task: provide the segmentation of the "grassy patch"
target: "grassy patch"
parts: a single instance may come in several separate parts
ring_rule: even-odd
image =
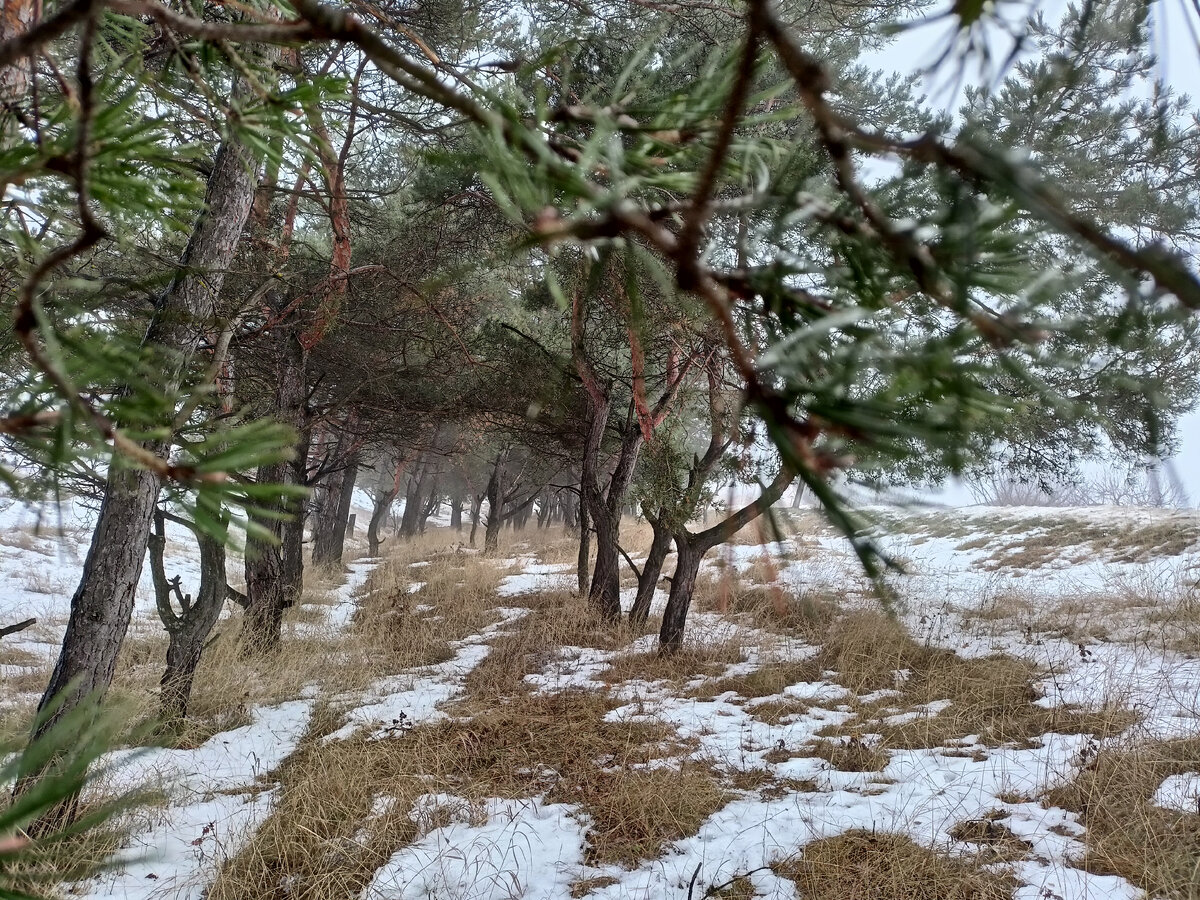
[[[1102,749],[1073,782],[1049,792],[1047,802],[1079,813],[1087,829],[1084,838],[1086,851],[1079,863],[1090,872],[1121,875],[1156,897],[1172,900],[1194,900],[1200,893],[1200,810],[1184,812],[1164,809],[1151,802],[1156,791],[1166,777],[1200,769],[1200,738],[1169,741],[1152,741],[1129,747]]]
[[[1010,878],[981,868],[967,861],[945,857],[915,843],[905,836],[855,830],[807,844],[797,858],[777,864],[774,868],[777,874],[792,880],[805,900],[1008,900],[1015,885]]]
[[[707,767],[691,764],[678,768],[657,768],[620,772],[604,772],[566,789],[556,789],[551,796],[566,802],[576,802],[583,806],[591,821],[588,833],[587,862],[592,865],[615,863],[634,868],[641,860],[658,857],[668,843],[695,833],[707,818],[727,802],[728,796],[715,774]]]
[[[951,839],[974,846],[981,862],[989,863],[1022,860],[1032,848],[1032,844],[1013,833],[1001,820],[1009,815],[1002,811],[993,811],[981,819],[966,820],[955,825],[949,832]]]
[[[859,738],[851,736],[840,740],[818,740],[811,750],[811,755],[826,760],[838,770],[850,772],[881,771],[889,762],[889,754],[878,747],[866,743]]]
[[[1138,721],[1133,713],[1117,706],[1096,710],[1038,706],[1040,671],[1028,661],[1005,655],[966,659],[948,650],[927,646],[914,641],[903,624],[882,613],[864,612],[845,617],[832,628],[816,660],[819,666],[837,671],[837,680],[857,694],[887,689],[897,693],[884,699],[857,707],[858,719],[828,729],[825,736],[842,736],[871,731],[882,735],[886,746],[895,749],[931,748],[975,734],[987,745],[1014,743],[1028,747],[1046,732],[1095,734],[1106,737],[1120,733]],[[917,715],[887,721],[894,712],[915,709]],[[930,714],[928,704],[949,700],[948,707]]]
[[[369,741],[361,737],[327,744],[317,738],[336,722],[322,721],[278,773],[281,788],[271,816],[220,874],[209,895],[210,900],[331,900],[357,896],[380,865],[398,848],[418,837],[422,826],[409,815],[416,800],[424,794],[447,793],[472,801],[493,797],[528,797],[545,794],[550,802],[576,803],[594,824],[587,837],[596,860],[636,862],[639,853],[655,855],[663,844],[691,833],[725,798],[715,774],[702,766],[644,769],[645,763],[681,752],[672,729],[651,723],[610,723],[603,718],[614,706],[594,691],[532,696],[477,712],[473,717],[419,726],[390,740]],[[438,827],[436,814],[423,823],[425,828]]]
[[[601,676],[607,683],[616,683],[635,679],[651,681],[667,681],[682,682],[698,677],[724,671],[729,665],[743,662],[743,654],[738,647],[721,644],[712,646],[690,647],[671,655],[662,655],[655,651],[643,653],[623,653],[613,657],[608,668]]]
[[[712,698],[731,691],[746,698],[770,697],[780,694],[785,688],[795,684],[820,680],[821,668],[811,660],[798,661],[781,661],[769,662],[748,673],[707,680],[687,693],[693,698]]]

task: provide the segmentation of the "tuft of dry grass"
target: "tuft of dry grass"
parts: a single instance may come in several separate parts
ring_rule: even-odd
[[[949,832],[951,839],[975,846],[978,860],[985,863],[1008,862],[1025,858],[1032,849],[1033,845],[1015,834],[1002,821],[1009,814],[999,810],[993,810],[980,819],[966,820],[955,825]]]
[[[707,818],[727,802],[728,796],[712,769],[695,764],[687,764],[677,768],[660,767],[620,772],[604,772],[566,790],[558,788],[550,795],[562,801],[580,803],[590,820],[586,860],[590,865],[617,864],[634,868],[641,860],[657,858],[668,843],[695,833]]]
[[[607,669],[600,675],[604,681],[611,684],[632,680],[685,682],[699,676],[710,675],[723,671],[730,665],[740,663],[745,659],[740,648],[726,644],[717,644],[686,648],[674,654],[662,655],[655,651],[634,653],[620,653],[612,658]]]
[[[946,857],[919,845],[902,835],[853,830],[838,836],[815,841],[805,846],[797,858],[778,863],[773,867],[776,873],[793,881],[804,900],[1008,900],[1015,886],[1011,877],[988,870],[968,861]]]
[[[886,766],[890,758],[888,753],[876,746],[865,742],[857,736],[850,736],[840,740],[818,740],[811,749],[811,755],[825,760],[838,770],[850,772],[879,771]]]
[[[774,661],[765,663],[751,672],[705,681],[688,692],[688,696],[696,698],[712,698],[731,691],[745,698],[771,697],[779,694],[787,687],[800,683],[818,681],[821,676],[821,668],[812,660],[797,661]]]
[[[626,625],[612,627],[601,622],[585,601],[563,593],[544,593],[517,598],[527,604],[535,604],[528,614],[513,624],[510,631],[491,640],[492,652],[466,676],[467,696],[483,702],[517,696],[531,690],[524,677],[542,671],[556,656],[561,647],[588,647],[613,650],[626,646],[637,634]]]
[[[1078,813],[1087,829],[1083,839],[1087,848],[1079,864],[1093,873],[1121,875],[1152,895],[1170,900],[1194,900],[1200,893],[1200,809],[1185,812],[1160,808],[1151,801],[1157,789],[1168,776],[1196,771],[1200,766],[1200,737],[1166,741],[1148,741],[1124,747],[1102,748],[1075,780],[1048,793],[1046,802]]]

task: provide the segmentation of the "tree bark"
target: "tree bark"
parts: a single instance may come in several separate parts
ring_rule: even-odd
[[[326,476],[325,482],[317,492],[318,502],[314,516],[312,562],[316,566],[340,564],[344,545],[344,532],[352,498],[352,493],[357,474],[357,452],[352,448],[357,437],[351,432],[348,421],[340,430],[330,461],[337,468]]]
[[[641,625],[647,621],[654,594],[661,575],[663,565],[670,549],[673,534],[662,518],[649,519],[653,532],[652,543],[639,577],[636,597],[629,614],[630,623]]]
[[[41,719],[34,737],[48,731],[62,716],[88,698],[99,699],[111,684],[117,657],[130,620],[160,485],[155,473],[131,469],[115,457],[110,462],[104,496],[79,585],[72,598],[70,615],[59,656],[38,710],[45,713],[57,699],[61,701],[52,714]],[[215,304],[239,243],[256,187],[252,152],[232,135],[221,143],[207,187],[205,203],[180,262],[180,271],[162,295],[144,339],[144,345],[169,355],[172,360],[159,386],[169,393],[177,389],[215,313]],[[145,445],[153,453],[165,456],[170,446],[162,440]],[[74,809],[61,811],[69,818]]]
[[[504,521],[503,515],[504,495],[504,469],[507,462],[508,451],[504,450],[497,454],[489,480],[486,493],[489,508],[485,530],[484,556],[492,556],[497,551],[500,531]]]
[[[480,523],[482,504],[486,496],[482,494],[477,494],[472,498],[471,517],[471,526],[468,543],[469,547],[475,547],[477,531]]]
[[[248,540],[245,559],[247,606],[242,628],[243,648],[248,654],[273,650],[279,646],[283,610],[292,605],[300,594],[303,577],[303,543],[305,504],[298,498],[280,498],[273,502],[259,501],[264,508],[274,514],[257,518],[257,524],[271,534],[273,541]],[[297,430],[297,443],[292,460],[259,467],[256,474],[256,483],[304,486],[307,480],[307,460],[311,429],[307,407],[307,353],[298,340],[296,324],[277,327],[272,335],[279,364],[278,376],[272,408],[276,420],[292,426]]]
[[[395,464],[393,476],[389,485],[385,489],[381,484],[376,487],[375,500],[367,535],[369,548],[369,556],[378,557],[382,540],[379,533],[401,487],[404,464],[403,460],[398,458]]]
[[[17,116],[9,114],[15,112],[29,99],[34,57],[23,57],[6,66],[0,67],[0,123],[0,135],[11,136],[17,131]],[[35,23],[41,4],[34,0],[3,0],[2,11],[0,15],[0,43],[9,41],[27,32]]]
[[[589,595],[590,551],[590,539],[591,529],[586,504],[581,502],[578,506],[579,542],[577,557],[577,577],[579,598],[585,597]]]
[[[707,551],[728,540],[744,526],[755,519],[780,499],[795,475],[785,466],[756,499],[714,526],[696,534],[689,533],[685,527],[678,528],[674,536],[677,554],[677,562],[660,631],[660,652],[666,654],[677,652],[682,646],[686,622],[700,563]]]
[[[677,652],[682,646],[686,620],[698,574],[699,566],[704,554],[693,537],[684,530],[675,536],[676,550],[676,565],[660,630],[660,652],[665,654]]]
[[[226,550],[223,542],[199,531],[194,532],[200,548],[200,583],[195,597],[183,593],[177,580],[173,583],[167,579],[164,560],[166,541],[164,518],[161,512],[155,512],[155,530],[149,541],[149,556],[158,612],[169,636],[165,670],[161,680],[160,710],[163,721],[169,723],[186,718],[196,672],[207,640],[220,616],[228,592],[226,568]],[[180,612],[176,613],[171,601],[172,592],[179,602]]]
[[[422,501],[428,466],[428,454],[419,454],[405,490],[405,504],[401,520],[400,535],[407,539],[415,537],[418,532],[422,507]]]
[[[435,474],[432,481],[427,499],[422,506],[418,524],[418,533],[422,535],[425,534],[427,525],[429,519],[437,510],[440,505],[439,486],[440,476]]]

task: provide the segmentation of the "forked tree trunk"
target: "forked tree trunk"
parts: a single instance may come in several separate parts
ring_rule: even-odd
[[[404,463],[402,459],[397,459],[392,480],[387,488],[377,485],[374,501],[374,506],[367,533],[369,555],[375,557],[379,555],[381,543],[380,531],[400,489],[402,476],[404,469]]]
[[[428,465],[428,459],[427,454],[422,453],[418,457],[409,479],[405,492],[405,504],[401,519],[400,534],[403,538],[409,539],[416,536],[419,526]]]
[[[160,682],[160,707],[162,720],[168,724],[186,718],[195,676],[206,642],[220,616],[227,595],[226,550],[223,542],[199,531],[195,532],[200,552],[200,581],[196,595],[184,594],[177,580],[173,585],[167,578],[164,561],[166,538],[162,512],[155,512],[155,530],[149,540],[149,557],[158,613],[169,635],[165,670]],[[172,602],[172,593],[179,604],[179,613],[175,612]]]
[[[463,496],[459,495],[451,498],[450,503],[450,512],[451,510],[450,522],[451,528],[456,532],[460,534],[463,530],[462,510],[464,502]]]
[[[338,467],[326,477],[325,483],[317,493],[318,501],[314,516],[312,561],[314,566],[336,565],[340,563],[344,544],[344,533],[351,503],[353,489],[357,474],[357,453],[351,449],[356,439],[348,427],[341,427],[332,455],[332,462]]]
[[[99,699],[108,689],[132,613],[135,594],[145,556],[160,485],[157,476],[145,470],[134,470],[115,457],[109,467],[104,496],[78,587],[71,600],[71,610],[59,656],[38,708],[42,713],[55,712],[40,719],[34,738],[43,734],[86,698]],[[181,259],[181,271],[166,289],[145,336],[143,345],[168,354],[173,361],[158,386],[171,393],[177,388],[215,314],[214,306],[237,248],[250,208],[256,183],[252,153],[240,140],[229,136],[218,150],[206,190],[206,202]],[[74,816],[74,802],[47,818],[46,828]],[[167,442],[152,442],[146,448],[162,457],[169,451]],[[31,783],[27,778],[17,786],[18,793]]]
[[[507,450],[497,454],[487,488],[487,497],[489,508],[485,530],[484,556],[492,556],[497,552],[500,532],[504,522],[504,469],[507,462]]]
[[[780,499],[795,476],[785,466],[756,499],[714,526],[697,534],[690,534],[684,526],[674,534],[677,556],[677,562],[660,631],[660,652],[666,654],[677,652],[682,646],[686,621],[701,561],[708,550],[727,541],[743,527],[760,515]]]
[[[662,519],[649,519],[653,529],[652,543],[639,577],[636,597],[629,614],[630,623],[641,625],[647,621],[656,588],[660,579],[664,562],[669,552],[672,539],[671,531]]]
[[[323,502],[313,523],[312,548],[312,565],[341,565],[343,553],[346,549],[346,528],[354,498],[354,482],[358,480],[359,470],[358,454],[352,454],[346,462],[346,466],[331,475],[323,496]]]
[[[436,513],[441,501],[439,495],[439,485],[440,477],[435,474],[432,481],[428,496],[428,500],[423,503],[422,506],[418,524],[418,533],[424,535],[426,530],[429,518]]]

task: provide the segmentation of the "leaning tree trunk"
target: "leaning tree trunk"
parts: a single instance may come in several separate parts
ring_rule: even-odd
[[[33,737],[42,735],[87,698],[98,699],[109,687],[131,615],[160,486],[157,475],[145,470],[135,470],[114,457],[109,467],[104,496],[79,585],[71,600],[71,611],[57,662],[39,705],[41,716]],[[172,394],[178,387],[215,312],[215,303],[237,249],[255,190],[253,156],[249,148],[232,135],[219,148],[207,186],[206,201],[181,260],[180,272],[164,292],[144,339],[144,346],[168,354],[173,361],[158,387]],[[48,827],[74,815],[74,803],[47,819]],[[147,443],[146,448],[156,455],[165,457],[170,447],[165,441]],[[28,778],[17,789],[29,786]]]
[[[165,570],[164,557],[166,538],[162,512],[155,512],[155,531],[149,540],[149,556],[157,609],[169,636],[165,670],[160,683],[160,705],[162,721],[172,723],[186,718],[195,676],[207,639],[220,616],[227,595],[226,552],[224,543],[200,531],[195,532],[200,552],[200,581],[196,597],[183,593],[178,579],[168,580]],[[174,593],[180,611],[176,613],[171,600]]]
[[[380,536],[380,531],[400,489],[404,465],[403,459],[399,458],[396,462],[393,476],[390,483],[386,488],[381,485],[377,485],[374,501],[374,506],[367,533],[368,543],[368,552],[371,557],[378,557],[382,540]]]
[[[780,499],[794,477],[793,473],[785,466],[756,499],[717,524],[697,534],[691,534],[682,526],[675,534],[677,562],[660,631],[660,652],[666,654],[677,652],[682,646],[685,626],[700,563],[707,551],[727,541],[743,527],[760,515]]]
[[[653,530],[652,543],[642,569],[639,575],[637,593],[629,615],[630,622],[636,625],[642,625],[647,621],[656,588],[661,576],[662,568],[669,551],[672,539],[672,535],[663,518],[653,518],[649,520]]]
[[[294,603],[301,591],[303,574],[304,501],[297,497],[282,497],[273,501],[264,499],[258,503],[265,512],[254,520],[273,537],[270,541],[247,540],[245,570],[247,604],[242,629],[242,646],[248,654],[274,650],[280,644],[283,611]],[[274,330],[272,335],[278,365],[273,411],[276,420],[292,426],[297,430],[297,443],[292,460],[259,467],[256,474],[258,484],[282,484],[302,488],[306,483],[308,450],[311,434],[307,405],[307,353],[297,337],[298,325],[294,323]]]

